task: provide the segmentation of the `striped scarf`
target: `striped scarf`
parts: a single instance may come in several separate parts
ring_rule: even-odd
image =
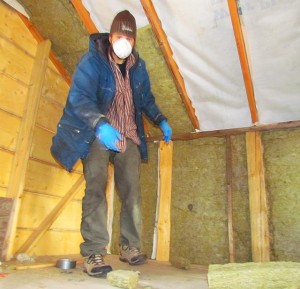
[[[137,127],[135,121],[135,112],[133,102],[132,92],[130,84],[129,69],[133,66],[135,62],[135,58],[132,54],[128,57],[126,65],[126,74],[125,79],[123,76],[118,66],[114,61],[110,53],[109,54],[109,61],[112,69],[114,73],[116,84],[116,93],[112,103],[106,115],[107,118],[112,126],[118,130],[121,134],[123,138],[118,144],[120,152],[125,152],[126,148],[126,138],[128,138],[138,145],[141,143],[137,134]]]

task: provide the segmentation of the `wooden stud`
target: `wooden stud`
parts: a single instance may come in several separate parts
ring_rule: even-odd
[[[228,4],[235,37],[241,65],[245,86],[248,98],[249,107],[251,113],[252,123],[255,124],[259,121],[254,93],[252,80],[245,44],[239,16],[237,2],[236,0],[228,0]]]
[[[23,192],[26,171],[32,144],[33,134],[41,94],[46,72],[51,44],[49,40],[41,41],[37,46],[37,51],[35,61],[32,72],[28,92],[27,100],[19,132],[17,139],[16,150],[11,170],[7,193],[7,197],[11,197],[14,198],[14,203],[4,244],[3,254],[6,260],[10,259],[12,255],[14,241],[20,205],[21,200],[21,196]]]
[[[107,250],[110,254],[111,247],[112,227],[113,223],[114,207],[114,193],[115,189],[114,176],[114,166],[110,163],[109,162],[108,171],[108,175],[106,191],[107,209],[107,228],[109,233],[110,239],[109,243],[107,247]]]
[[[170,248],[171,214],[171,194],[172,172],[172,161],[173,143],[171,140],[169,144],[167,144],[162,140],[159,145],[159,203],[158,212],[157,235],[157,252],[156,259],[159,261],[169,261]]]
[[[265,180],[263,158],[263,150],[260,132],[250,132],[246,134],[247,159],[248,169],[248,181],[249,191],[250,213],[251,226],[252,258],[254,262],[266,262],[270,261],[270,242],[268,218],[268,210]]]
[[[199,130],[200,128],[199,122],[195,114],[195,110],[193,107],[189,97],[186,90],[183,78],[175,61],[173,57],[173,53],[171,48],[168,42],[167,37],[162,27],[159,19],[151,0],[141,0],[141,3],[144,9],[146,15],[152,27],[153,32],[156,38],[163,55],[173,77],[178,91],[186,108],[189,117],[191,121],[194,128],[195,129]]]
[[[37,229],[35,229],[33,233],[32,233],[24,244],[20,247],[16,253],[16,254],[21,253],[25,253],[29,251],[39,240],[42,236],[51,226],[58,217],[63,210],[76,194],[84,181],[84,177],[82,174],[79,178],[71,188],[67,194],[61,199],[53,210],[47,216],[42,222]]]
[[[232,151],[231,138],[230,136],[226,136],[226,167],[227,189],[227,206],[228,224],[228,228],[229,250],[229,261],[231,262],[235,262],[235,244],[234,239],[233,218],[233,213],[232,192]]]

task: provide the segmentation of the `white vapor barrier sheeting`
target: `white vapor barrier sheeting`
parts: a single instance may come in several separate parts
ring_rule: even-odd
[[[170,0],[161,1],[155,0],[153,2],[168,38],[174,54],[174,58],[178,65],[185,82],[186,88],[196,112],[198,118],[200,123],[200,127],[203,131],[229,128],[251,126],[251,118],[237,50],[232,27],[230,15],[228,9],[227,1],[203,0],[176,1]]]
[[[240,0],[244,24],[247,32],[247,39],[249,47],[249,59],[252,66],[253,79],[253,83],[260,121],[260,123],[267,123],[282,122],[300,119],[300,0],[247,0]]]
[[[184,79],[187,91],[200,123],[200,128],[204,131],[252,126],[250,111],[232,25],[227,0],[190,0],[186,1],[178,0],[152,0],[155,8],[174,54],[174,58]],[[238,0],[240,9],[251,71],[253,79],[254,91],[258,109],[259,123],[273,123],[300,119],[299,75],[300,71],[300,0]],[[119,11],[127,9],[136,17],[138,29],[149,24],[139,0],[126,1],[122,0],[83,0],[84,5],[90,13],[93,21],[101,32],[108,32],[113,18]]]

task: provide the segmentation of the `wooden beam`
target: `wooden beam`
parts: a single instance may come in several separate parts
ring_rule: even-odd
[[[151,0],[141,0],[141,3],[144,9],[146,15],[148,19],[163,55],[173,77],[178,91],[185,106],[189,117],[195,130],[199,130],[200,128],[199,122],[195,114],[195,110],[191,102],[186,90],[183,78],[175,61],[173,57],[173,53],[171,48],[168,42],[167,37],[162,27],[159,19]]]
[[[70,85],[71,83],[71,78],[69,74],[66,70],[53,51],[50,51],[50,53],[49,57],[52,62],[59,72],[66,82]],[[29,20],[29,19],[22,14],[18,12],[17,12],[19,16],[28,29],[36,40],[39,42],[43,41],[45,40],[33,25]]]
[[[287,129],[300,128],[300,121],[290,121],[288,122],[279,123],[273,124],[256,126],[243,128],[228,129],[224,130],[220,130],[201,132],[193,132],[181,134],[174,134],[172,135],[172,139],[173,141],[184,140],[190,140],[207,137],[222,137],[230,135],[238,135],[243,134],[247,132],[264,131]],[[163,136],[159,135],[161,136],[155,136],[149,137],[147,138],[147,142],[159,141],[163,139]]]
[[[157,252],[156,259],[159,261],[169,261],[170,248],[171,220],[171,194],[172,172],[172,163],[173,143],[172,141],[168,144],[161,140],[159,147],[159,203],[158,212],[157,235]]]
[[[107,210],[107,227],[109,234],[109,243],[107,246],[107,250],[109,254],[111,251],[111,247],[112,229],[113,225],[114,205],[114,193],[115,189],[114,174],[114,168],[113,164],[109,163],[108,170],[108,174],[106,190]]]
[[[47,262],[38,264],[34,263],[23,264],[17,265],[15,266],[15,270],[21,271],[19,270],[36,269],[45,268],[49,267],[53,267],[55,266],[57,262],[55,261],[51,261],[53,262]]]
[[[229,261],[231,262],[235,262],[235,244],[234,239],[233,218],[233,210],[232,189],[232,153],[231,136],[226,136],[226,168],[227,190],[227,208],[228,224],[228,228],[229,250]]]
[[[7,197],[11,197],[14,198],[13,210],[12,210],[9,222],[9,228],[6,236],[4,252],[5,258],[7,260],[11,257],[12,253],[16,229],[21,199],[24,187],[26,171],[32,144],[33,133],[37,114],[40,100],[42,93],[42,89],[45,78],[51,44],[49,40],[41,41],[37,46],[37,51],[29,85],[26,105],[25,106],[19,133],[17,139],[16,150],[13,161],[7,193]]]
[[[235,37],[239,56],[241,66],[245,85],[246,90],[248,98],[249,107],[253,124],[255,124],[259,121],[254,93],[252,80],[247,53],[245,45],[244,38],[242,30],[238,11],[237,2],[236,0],[228,0],[228,4]]]
[[[246,141],[247,155],[248,175],[249,197],[250,209],[251,231],[252,253],[252,258],[254,262],[266,262],[270,261],[270,242],[268,216],[268,208],[264,173],[263,154],[263,150],[260,132],[250,132],[246,134]]]
[[[23,245],[17,250],[16,254],[21,253],[25,253],[29,251],[36,244],[47,230],[48,230],[64,209],[70,202],[76,194],[84,181],[84,177],[85,176],[81,175],[65,196],[60,200],[56,206],[47,216],[42,222],[37,229],[35,229]]]
[[[92,20],[89,13],[83,5],[81,0],[71,0],[71,2],[75,8],[80,17],[84,24],[90,34],[96,33],[100,32],[99,31]]]

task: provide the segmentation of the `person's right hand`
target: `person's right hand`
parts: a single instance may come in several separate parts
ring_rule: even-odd
[[[122,138],[122,137],[119,131],[117,130],[109,124],[107,123],[102,123],[104,124],[100,124],[96,129],[96,137],[100,143],[104,145],[107,149],[115,151],[119,151],[119,149],[117,145],[118,143]]]

